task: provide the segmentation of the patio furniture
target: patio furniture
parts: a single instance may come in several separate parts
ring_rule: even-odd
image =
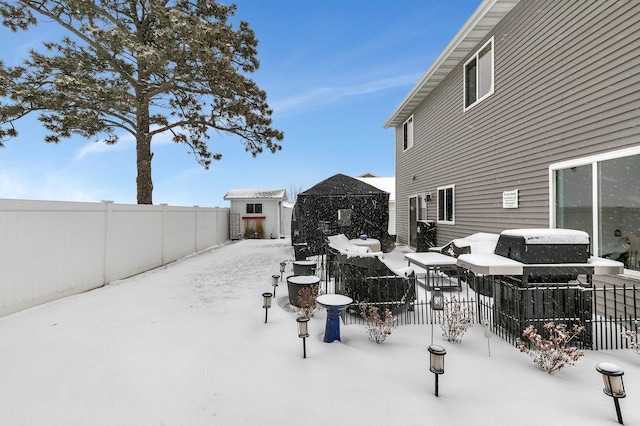
[[[359,238],[357,239],[352,239],[351,238],[350,243],[355,245],[358,246],[370,248],[371,252],[379,252],[381,248],[381,245],[379,240],[378,239],[370,238]]]
[[[389,309],[395,314],[407,309],[415,298],[415,273],[410,267],[393,268],[385,263],[385,256],[381,253],[362,253],[338,252],[334,257],[336,276],[336,292],[350,296],[357,304],[364,303],[375,306],[382,310]],[[358,306],[353,306],[352,310],[358,311]]]
[[[442,288],[451,287],[460,287],[460,281],[457,277],[457,259],[440,253],[426,252],[421,252],[417,253],[408,253],[404,256],[407,261],[409,266],[414,265],[425,270],[425,285],[427,289],[438,287]]]
[[[335,235],[329,236],[327,238],[329,248],[334,250],[338,252],[361,253],[370,253],[371,251],[370,247],[356,245],[343,234],[339,234]]]

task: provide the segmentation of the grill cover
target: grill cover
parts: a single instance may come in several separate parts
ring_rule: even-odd
[[[517,229],[504,231],[500,235],[494,253],[526,264],[550,264],[573,263],[586,263],[590,256],[590,242],[589,235],[583,231],[564,229]]]

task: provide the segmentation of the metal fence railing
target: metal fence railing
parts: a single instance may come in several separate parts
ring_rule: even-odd
[[[597,286],[588,281],[564,283],[545,283],[523,287],[505,277],[476,276],[463,269],[445,270],[434,268],[426,274],[404,277],[401,281],[411,286],[411,290],[402,289],[409,299],[403,299],[401,304],[379,303],[380,310],[391,306],[398,325],[421,324],[439,324],[441,316],[431,310],[432,290],[437,287],[443,291],[446,303],[450,303],[453,295],[464,306],[472,310],[474,321],[478,323],[489,322],[492,333],[513,344],[522,336],[522,331],[531,324],[543,335],[543,325],[549,322],[584,326],[585,330],[574,344],[583,349],[627,349],[630,343],[625,335],[626,331],[638,329],[635,320],[640,319],[640,292],[635,284]],[[372,291],[361,288],[373,283],[379,292],[389,276],[371,276],[367,278],[339,275],[343,272],[338,266],[336,291],[344,294],[350,282],[361,292],[350,294],[370,295]],[[354,306],[343,314],[344,324],[361,324],[365,321],[360,317],[358,308]],[[387,288],[398,290],[397,284]],[[369,303],[376,306],[376,299]]]

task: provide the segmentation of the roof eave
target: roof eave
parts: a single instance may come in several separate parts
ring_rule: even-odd
[[[520,0],[484,0],[465,24],[407,95],[384,124],[384,128],[396,127],[400,125],[410,116],[413,111],[444,78],[455,68]]]

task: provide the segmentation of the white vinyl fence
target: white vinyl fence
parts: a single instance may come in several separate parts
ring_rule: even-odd
[[[128,277],[157,267],[229,240],[229,208],[180,207],[165,205],[139,205],[117,204],[110,202],[92,203],[18,200],[0,199],[0,316],[63,297],[97,288],[112,281]]]

